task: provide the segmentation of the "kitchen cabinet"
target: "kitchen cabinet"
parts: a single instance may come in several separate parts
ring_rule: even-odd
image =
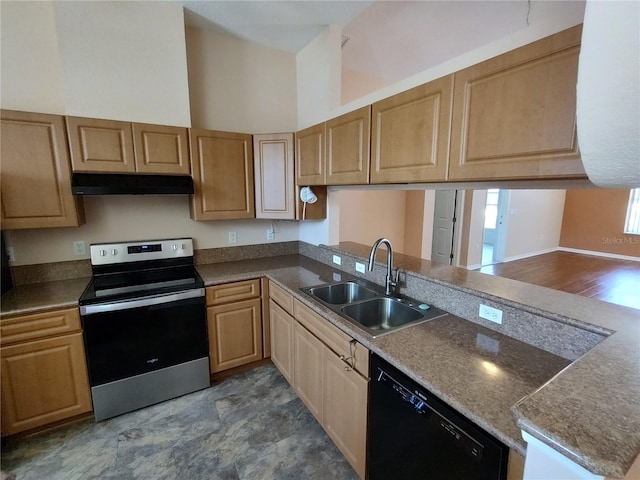
[[[2,229],[16,229],[77,226],[85,223],[82,199],[73,196],[71,192],[71,170],[68,150],[66,141],[64,120],[62,116],[2,110],[0,135],[1,151],[0,175],[1,187],[0,200]]]
[[[517,179],[586,177],[578,150],[576,131],[576,85],[582,26],[577,26],[455,73],[455,79],[449,180]]]
[[[292,220],[296,218],[295,199],[294,154],[293,133],[271,134],[253,135],[254,168],[255,190],[256,218],[279,219],[288,219]]]
[[[302,130],[295,133],[295,146],[297,185],[301,186],[322,185],[326,185],[324,148],[325,146],[325,122]]]
[[[130,122],[76,117],[66,117],[69,142],[73,170],[79,172],[135,173],[135,164],[132,129]]]
[[[367,412],[369,372],[369,351],[363,346],[302,303],[280,287],[270,281],[271,309],[272,357],[273,361],[361,478],[365,476]]]
[[[277,367],[290,384],[293,385],[294,372],[293,369],[294,328],[293,311],[293,300],[292,296],[280,287],[272,282],[269,282],[269,293],[270,299],[269,303],[270,315],[271,360]]]
[[[345,361],[325,346],[323,360],[324,399],[323,406],[323,426],[330,437],[361,478],[365,477],[366,459],[366,439],[368,392],[368,380],[363,377],[352,368],[345,365]]]
[[[191,171],[190,164],[187,128],[169,126],[134,123],[132,125],[136,170],[138,173],[163,174],[190,175]]]
[[[211,373],[219,372],[261,360],[263,356],[261,292],[260,279],[257,279],[209,287],[206,290],[210,368]]]
[[[447,177],[447,166],[449,155],[449,137],[451,117],[451,105],[453,90],[453,75],[449,75],[374,103],[372,107],[371,162],[370,183],[408,183],[445,181]]]
[[[325,126],[326,138],[325,158],[326,162],[326,183],[330,185],[355,184],[367,184],[369,180],[371,115],[371,105],[327,121]]]
[[[126,173],[171,174],[190,174],[190,166],[188,150],[188,137],[186,128],[180,127],[133,123],[121,121],[75,117],[66,117],[73,170],[79,172]]]
[[[192,129],[189,131],[191,162],[195,193],[191,199],[191,218],[195,220],[218,220],[255,218],[252,140],[251,135],[238,133]]]
[[[294,326],[294,352],[293,361],[294,379],[293,383],[295,391],[321,425],[323,421],[323,364],[324,348],[322,342],[307,330],[299,322],[293,322]]]
[[[2,436],[10,435],[73,417],[91,411],[91,401],[79,314],[76,308],[41,313],[0,318],[0,329],[2,335],[0,351],[2,377],[1,386]]]

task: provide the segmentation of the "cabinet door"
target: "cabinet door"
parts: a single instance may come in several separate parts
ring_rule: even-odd
[[[74,171],[86,172],[135,173],[135,165],[132,130],[130,122],[74,117],[66,117],[72,165]]]
[[[2,376],[1,382],[2,396],[2,435],[9,435],[92,411],[82,337],[81,333],[69,335],[24,343],[1,348]]]
[[[159,174],[179,174],[190,175],[190,168],[188,138],[188,132],[186,128],[170,126],[154,125],[134,123],[132,124],[135,153],[135,161],[136,171],[140,173]]]
[[[60,116],[2,110],[1,115],[0,143],[1,219],[3,229],[13,229],[78,226],[84,223],[84,213],[82,201],[71,194],[71,171],[65,133],[64,119]]]
[[[281,219],[295,219],[295,192],[293,134],[266,134],[253,136],[256,218]]]
[[[408,183],[438,181],[446,181],[449,144],[453,75],[449,75],[377,102],[372,105],[372,127],[370,183]]]
[[[271,345],[271,358],[273,362],[291,385],[294,385],[293,358],[293,326],[294,322],[293,318],[271,299],[270,301],[270,323]]]
[[[255,299],[211,307],[207,308],[209,346],[210,350],[210,364],[211,372],[218,372],[257,361],[262,359],[262,324],[260,299]]]
[[[191,206],[191,217],[195,220],[216,220],[255,218],[252,140],[251,135],[225,132],[190,129],[191,163],[195,193],[192,197]]]
[[[368,382],[339,358],[332,351],[324,347],[324,388],[323,425],[328,434],[361,478],[365,476],[366,450],[367,398],[368,388]]]
[[[317,420],[322,424],[323,420],[323,345],[319,340],[301,325],[294,320],[294,388],[296,392]]]
[[[580,25],[455,73],[455,87],[449,180],[510,179],[578,177],[585,177],[578,149],[576,134],[576,91],[578,60],[581,36]]]
[[[325,123],[313,126],[300,131],[295,134],[297,185],[301,186],[318,185],[325,185],[325,162],[324,151]]]
[[[365,184],[369,183],[371,107],[368,106],[330,120],[326,122],[326,150],[325,148],[327,174],[326,183],[330,185],[353,184]]]

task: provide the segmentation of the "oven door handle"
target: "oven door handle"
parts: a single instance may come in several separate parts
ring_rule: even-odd
[[[105,303],[92,305],[80,306],[80,315],[85,316],[100,313],[131,309],[156,305],[205,296],[205,288],[199,288],[166,295],[159,295],[140,298],[124,301]]]

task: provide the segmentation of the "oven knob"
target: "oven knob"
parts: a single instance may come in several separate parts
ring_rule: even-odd
[[[186,249],[186,245],[187,244],[183,243],[181,245],[181,250],[185,250]]]
[[[171,247],[171,248],[173,251],[177,251],[178,247],[176,244],[172,244]]]
[[[118,250],[116,249],[112,249],[111,252],[112,255],[115,256],[118,254]]]
[[[99,251],[99,255],[102,256],[106,256],[107,253],[106,250],[103,249]]]

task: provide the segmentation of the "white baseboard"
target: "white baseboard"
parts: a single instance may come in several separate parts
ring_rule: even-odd
[[[527,252],[527,253],[504,258],[502,263],[505,263],[517,260],[525,259],[530,257],[554,252],[559,250],[559,246],[546,249],[542,250],[533,252]]]
[[[469,270],[477,270],[481,268],[483,266],[480,264],[472,264],[474,265],[470,265],[463,267]]]
[[[640,257],[624,255],[602,252],[586,250],[570,248],[566,247],[558,247],[557,250],[580,254],[596,256],[616,259],[627,260],[631,261],[640,262]]]

